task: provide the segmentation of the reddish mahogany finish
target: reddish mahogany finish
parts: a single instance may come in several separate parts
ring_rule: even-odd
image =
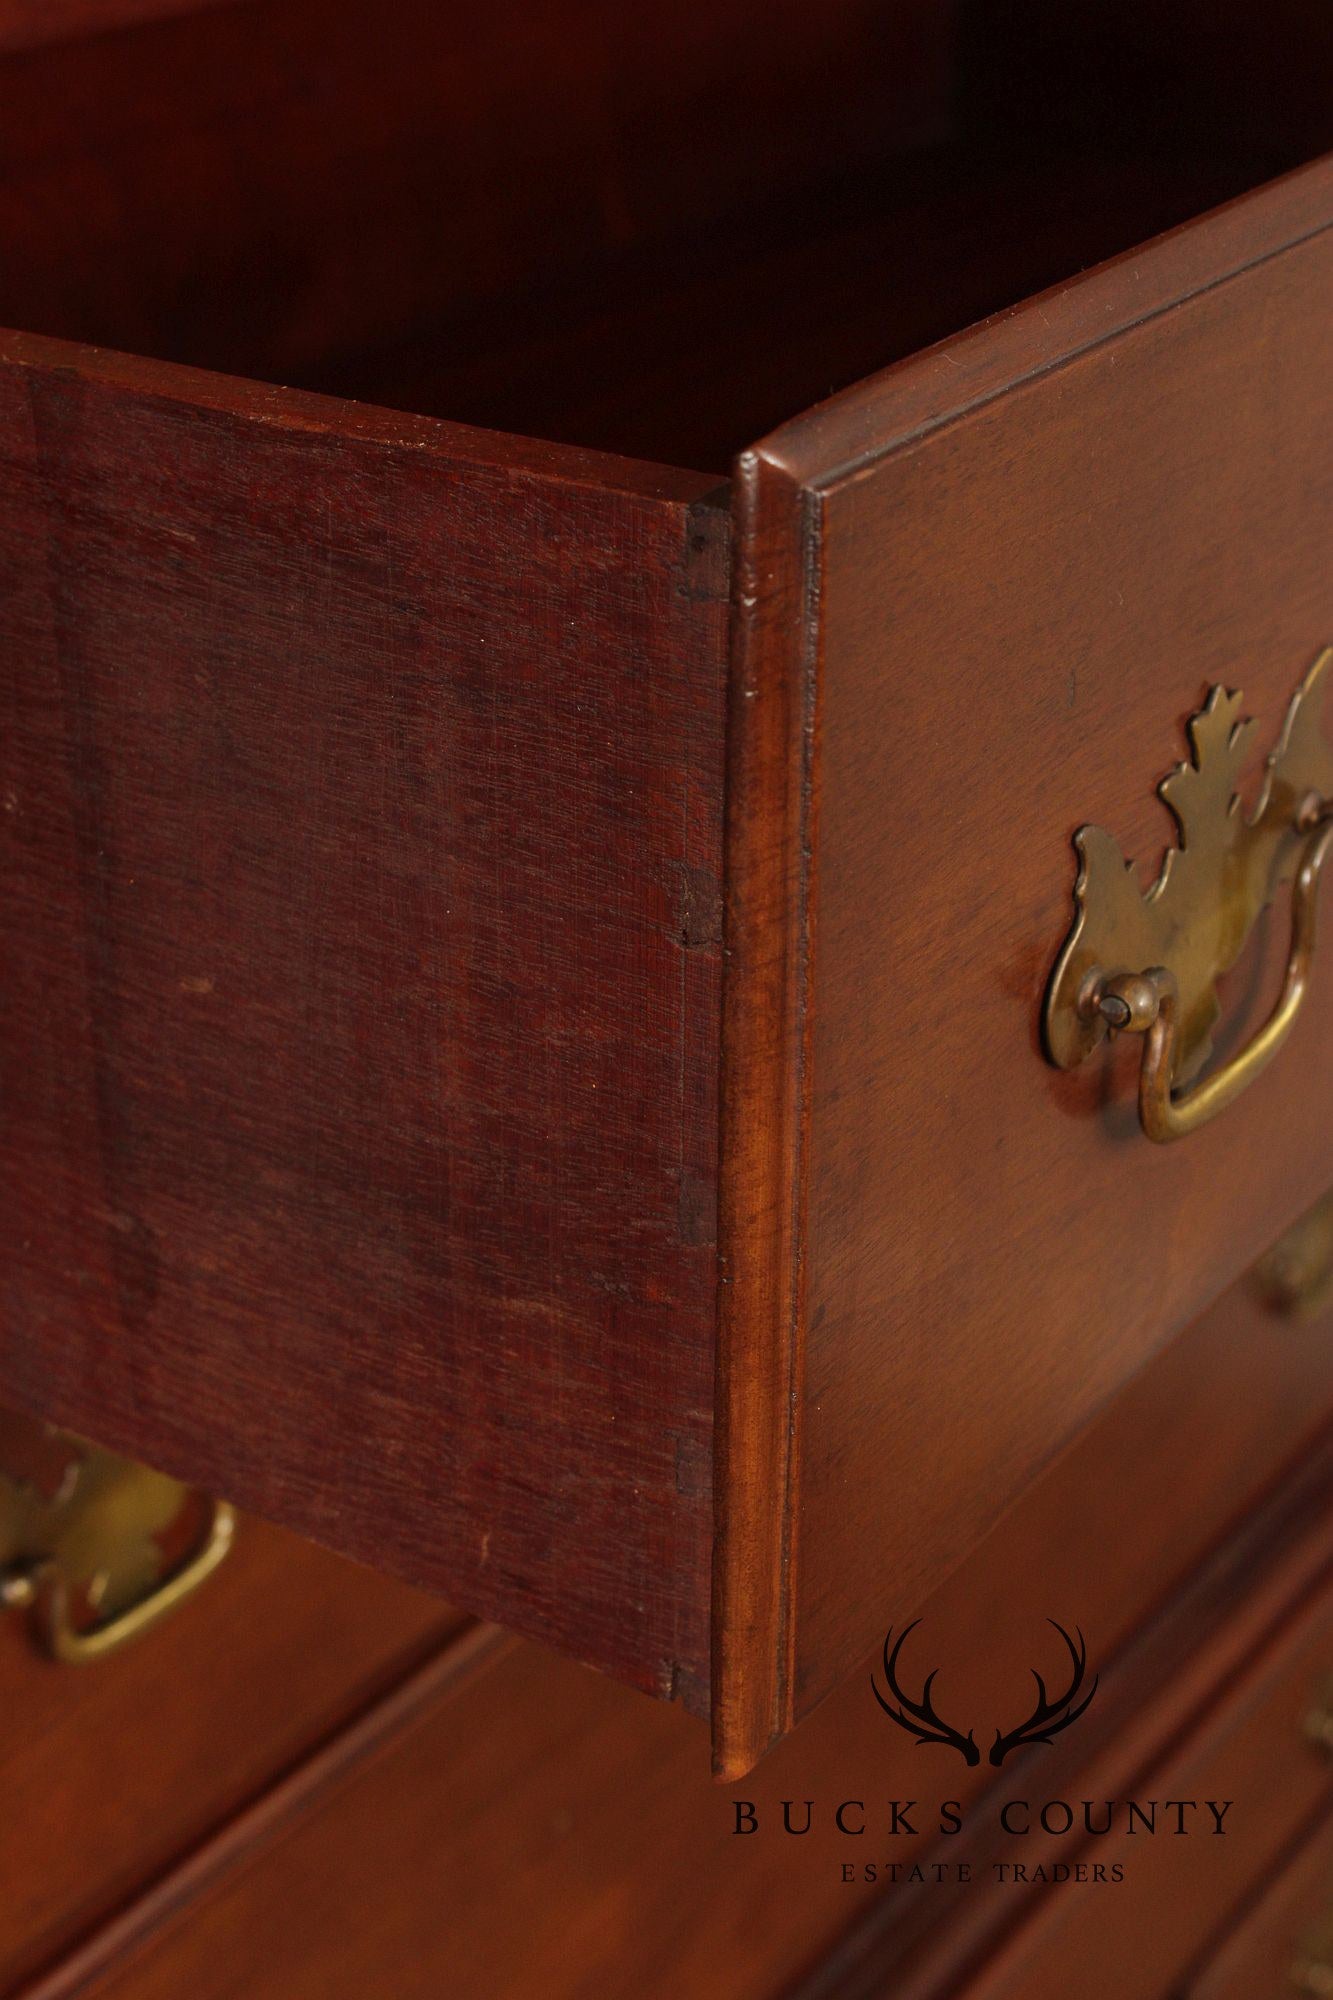
[[[1333,163],[1326,162],[889,373],[793,423],[742,459],[735,670],[746,726],[733,735],[726,1103],[766,1106],[724,1153],[724,1375],[723,1504],[721,1644],[746,1633],[746,1667],[720,1689],[722,1759],[739,1767],[848,1671],[889,1615],[904,1615],[1104,1396],[1256,1254],[1333,1177],[1333,1015],[1309,1018],[1263,1084],[1189,1144],[1158,1150],[1138,1131],[1134,1043],[1065,1076],[1043,1066],[1038,1021],[1053,954],[1070,922],[1075,827],[1093,820],[1154,864],[1168,829],[1153,786],[1184,750],[1180,724],[1213,681],[1243,686],[1267,748],[1300,679],[1333,632],[1329,484],[1333,468]],[[1261,1019],[1287,947],[1280,922],[1267,933],[1267,957],[1229,985],[1230,1034],[1238,1038]]]
[[[1054,1077],[1036,1038],[1043,979],[1070,915],[1073,826],[1096,817],[1149,857],[1165,833],[1151,794],[1208,679],[1238,680],[1269,725],[1333,624],[1329,587],[1330,167],[1259,185],[1327,144],[1324,10],[1130,6],[1091,24],[1052,4],[529,0],[476,9],[317,0],[69,4],[0,4],[0,320],[27,330],[0,338],[0,926],[0,1391],[713,1717],[721,1767],[743,1768],[951,1570],[1065,1441],[1330,1178],[1327,1014],[1303,1024],[1282,1063],[1216,1133],[1158,1157],[1135,1131],[1128,1060]],[[1239,204],[1081,279],[1070,274],[1237,193]],[[1231,998],[1242,1029],[1272,976],[1277,930]],[[1303,36],[1301,62],[1263,52],[1275,20]]]
[[[22,943],[5,973],[2,1383],[7,1396],[502,1619],[509,1618],[660,1694],[706,1683],[714,1236],[725,519],[699,479],[9,337],[0,346],[0,563],[5,671],[3,934]]]
[[[0,1826],[0,1992],[9,1995],[68,1950],[72,1940],[96,1928],[196,1842],[208,1836],[353,1719],[459,1632],[465,1622],[442,1604],[248,1517],[241,1519],[228,1558],[198,1597],[165,1620],[142,1645],[129,1646],[85,1673],[56,1667],[34,1647],[23,1618],[0,1617],[0,1783],[7,1808]]]
[[[512,2000],[527,1994],[665,2000],[684,1993],[754,2000],[794,1990],[838,2000],[957,1994],[961,1970],[1020,1920],[1033,1928],[1032,1957],[1051,1933],[1052,1890],[986,1884],[996,1797],[1174,1796],[1181,1737],[1327,1565],[1331,1462],[1317,1442],[1333,1408],[1331,1323],[1282,1323],[1245,1288],[1236,1290],[1150,1368],[926,1604],[916,1646],[942,1667],[937,1697],[948,1713],[980,1725],[1024,1711],[1053,1609],[1085,1626],[1100,1689],[1077,1729],[996,1771],[914,1743],[887,1723],[869,1691],[869,1662],[755,1772],[727,1791],[710,1785],[699,1725],[533,1648],[511,1644],[480,1658],[475,1635],[452,1648],[136,1898],[24,2000],[232,1993],[347,2000],[367,1992]],[[1135,1852],[1134,1872],[1181,1899],[1153,1961],[1206,1934],[1312,1804],[1329,1798],[1333,1769],[1290,1725],[1299,1718],[1264,1695],[1263,1721],[1209,1768],[1237,1796],[1235,1837],[1218,1853]],[[963,1852],[977,1867],[971,1890],[867,1882],[860,1863],[947,1859]],[[916,1799],[912,1837],[842,1839],[831,1810],[840,1799],[863,1798],[867,1822],[882,1825],[887,1799]],[[1123,1977],[1135,1938],[1111,1898],[1096,1953],[1066,1991],[1082,1992],[1103,1962]],[[1076,1848],[1037,1839],[997,1843],[1005,1859],[1076,1858]],[[781,1802],[815,1801],[811,1833],[784,1838]],[[963,1839],[937,1839],[940,1800],[957,1798],[967,1827]],[[761,1831],[737,1838],[733,1797],[753,1803]],[[1188,1455],[1193,1478],[1183,1483],[1160,1446],[1170,1435]],[[1078,1926],[1098,1918],[1097,1895],[1082,1899]],[[1304,1670],[1280,1676],[1286,1701]]]
[[[192,12],[199,7],[223,4],[223,0],[0,0],[0,50],[22,49],[46,43],[95,35],[162,17]]]
[[[1182,2000],[1253,2000],[1257,1994],[1282,1994],[1298,1961],[1327,1963],[1327,1942],[1333,1905],[1333,1816],[1324,1815],[1254,1908],[1248,1910],[1214,1952],[1208,1953],[1205,1968],[1182,1991]]]

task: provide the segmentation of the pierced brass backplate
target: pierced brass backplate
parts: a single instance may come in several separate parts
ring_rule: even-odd
[[[6,1419],[0,1431],[0,1605],[30,1610],[37,1639],[54,1658],[74,1664],[103,1656],[154,1625],[215,1569],[230,1547],[234,1525],[233,1511],[223,1503],[198,1499],[186,1485],[50,1428]],[[193,1502],[203,1507],[204,1521],[188,1554],[173,1561],[166,1551]]]
[[[1081,866],[1075,888],[1076,919],[1053,970],[1042,1020],[1047,1054],[1064,1070],[1084,1062],[1108,1033],[1128,1031],[1147,1035],[1139,1104],[1145,1129],[1153,1139],[1176,1139],[1222,1109],[1266,1065],[1286,1037],[1305,994],[1314,942],[1315,897],[1320,867],[1333,841],[1333,749],[1321,726],[1322,697],[1333,674],[1333,647],[1322,651],[1291,702],[1252,812],[1245,812],[1237,792],[1256,724],[1241,717],[1242,694],[1215,686],[1187,726],[1191,755],[1157,787],[1181,835],[1146,893],[1112,833],[1086,825],[1074,835]],[[1287,984],[1274,1016],[1233,1062],[1190,1092],[1184,1089],[1207,1061],[1219,1012],[1217,982],[1238,960],[1255,922],[1283,885],[1293,880],[1293,932]]]

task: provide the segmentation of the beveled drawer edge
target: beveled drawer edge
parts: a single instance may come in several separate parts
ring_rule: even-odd
[[[971,415],[998,396],[1057,371],[1114,340],[1333,229],[1333,152],[1258,187],[1060,283],[847,389],[768,435],[755,449],[803,485],[825,492],[865,474],[882,457]]]
[[[716,475],[431,416],[420,415],[311,390],[292,389],[247,376],[115,350],[0,324],[0,363],[9,368],[64,375],[82,383],[164,405],[178,405],[286,430],[356,441],[457,466],[505,471],[517,479],[558,477],[566,484],[680,506],[719,507],[726,492]]]
[[[795,1419],[800,1380],[802,1176],[808,1017],[805,1001],[811,842],[810,673],[788,672],[781,653],[788,622],[800,611],[802,587],[787,517],[798,496],[751,453],[736,468],[732,630],[727,730],[717,1358],[714,1412],[715,1524],[712,1582],[712,1734],[714,1775],[725,1781],[744,1774],[789,1724],[792,1641],[789,1537],[798,1441]]]

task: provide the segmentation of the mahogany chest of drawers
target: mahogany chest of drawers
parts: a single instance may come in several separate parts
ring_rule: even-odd
[[[407,1992],[552,1990],[562,1924],[580,1935],[567,1990],[761,1992],[1094,1992],[1236,1992],[1321,1870],[1326,1772],[1299,1724],[1327,1628],[1320,1198],[1333,1182],[1333,1023],[1315,929],[1333,802],[1333,27],[1318,5],[1068,9],[959,0],[622,9],[606,0],[503,0],[492,10],[346,0],[0,0],[0,1025],[0,1403],[243,1509],[235,1552],[190,1607],[74,1693],[16,1637],[0,1764],[48,1829],[110,1787],[153,1828],[118,1842],[104,1819],[19,1866],[0,1966],[16,1992]],[[1098,1700],[1066,1742],[1022,1745],[1025,1771],[1154,1773],[1291,1771],[1218,1866],[1145,1869],[1114,1896],[972,1897],[955,1951],[918,1884],[859,1881],[725,1825],[741,1786],[834,1798],[842,1771],[873,1757],[882,1796],[949,1751],[948,1733],[892,1745],[867,1662],[925,1611],[941,1646],[1022,1688],[1037,1626],[1060,1617],[1092,1633]],[[80,1778],[80,1739],[159,1712],[152,1753]],[[489,1917],[444,1913],[425,1852],[496,1897]],[[662,1856],[614,1794],[619,1762],[660,1802]],[[261,1692],[217,1718],[218,1769],[201,1757],[232,1658]],[[561,1857],[561,1814],[582,1815],[590,1872]],[[985,1745],[958,1775],[987,1810]]]

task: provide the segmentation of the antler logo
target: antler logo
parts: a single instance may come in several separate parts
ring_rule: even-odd
[[[1056,1620],[1047,1621],[1060,1636],[1070,1656],[1070,1681],[1064,1693],[1052,1699],[1042,1676],[1035,1668],[1031,1670],[1038,1697],[1029,1717],[1007,1732],[997,1729],[988,1757],[991,1766],[1001,1766],[1012,1750],[1031,1744],[1048,1743],[1084,1713],[1098,1688],[1097,1675],[1084,1694],[1088,1652],[1081,1630],[1076,1626],[1077,1642]],[[904,1628],[891,1649],[892,1627],[886,1635],[882,1657],[882,1668],[890,1699],[881,1692],[874,1673],[870,1684],[876,1700],[888,1717],[913,1737],[918,1745],[934,1743],[954,1749],[969,1767],[979,1765],[981,1755],[970,1727],[965,1736],[941,1717],[934,1708],[932,1691],[939,1669],[929,1671],[917,1700],[908,1695],[899,1682],[898,1663],[905,1641],[920,1622],[919,1618]]]
[[[1028,1718],[1007,1734],[997,1730],[989,1761],[999,1767],[1013,1749],[1035,1743],[1048,1743],[1084,1713],[1096,1691],[1099,1677],[1095,1676],[1086,1694],[1079,1701],[1087,1666],[1086,1641],[1076,1625],[1077,1644],[1056,1620],[1046,1620],[1060,1636],[1069,1652],[1072,1670],[1069,1685],[1065,1693],[1053,1700],[1048,1697],[1045,1682],[1036,1668],[1031,1670],[1039,1698]]]
[[[939,1670],[933,1668],[926,1678],[919,1701],[912,1700],[901,1687],[897,1677],[898,1659],[906,1639],[919,1623],[919,1618],[905,1627],[890,1653],[891,1627],[885,1638],[882,1661],[887,1686],[897,1705],[885,1699],[872,1676],[872,1690],[880,1706],[891,1719],[914,1737],[918,1745],[937,1743],[955,1749],[970,1767],[980,1763],[980,1753],[970,1728],[965,1738],[935,1713],[930,1694]]]

